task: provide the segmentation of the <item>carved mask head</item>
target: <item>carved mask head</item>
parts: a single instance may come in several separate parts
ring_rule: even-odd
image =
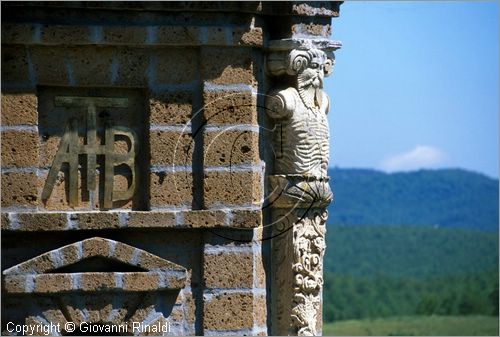
[[[299,87],[307,87],[312,86],[314,89],[323,87],[323,79],[327,70],[331,67],[330,62],[323,51],[313,48],[306,51],[304,50],[293,50],[290,54],[288,70],[288,73],[297,75]]]
[[[318,108],[322,106],[322,95],[321,90],[323,87],[323,77],[331,73],[332,60],[328,59],[325,53],[321,50],[314,48],[307,50],[292,50],[289,55],[288,74],[297,76],[297,87],[300,97],[307,108]]]

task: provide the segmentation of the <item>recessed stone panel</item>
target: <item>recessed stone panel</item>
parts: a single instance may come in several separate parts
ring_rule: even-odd
[[[42,87],[39,91],[39,130],[41,141],[40,152],[40,166],[44,167],[48,164],[48,173],[42,184],[41,199],[46,208],[53,210],[62,209],[81,209],[82,205],[90,209],[130,208],[140,210],[148,209],[148,181],[149,143],[147,129],[148,117],[143,90],[121,89],[58,88]],[[59,195],[57,203],[51,202],[56,185],[60,185],[60,179],[64,179],[64,196]]]

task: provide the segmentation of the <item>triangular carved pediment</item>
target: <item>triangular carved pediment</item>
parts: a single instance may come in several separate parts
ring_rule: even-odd
[[[4,289],[9,292],[31,292],[52,293],[74,291],[95,291],[110,290],[133,291],[151,291],[165,289],[179,289],[184,287],[187,272],[185,268],[181,266],[145,251],[118,241],[97,237],[93,237],[42,254],[3,271]]]

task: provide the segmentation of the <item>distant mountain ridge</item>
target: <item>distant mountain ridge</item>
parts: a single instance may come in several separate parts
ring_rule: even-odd
[[[390,174],[370,169],[349,169],[336,168],[328,170],[334,195],[334,201],[329,207],[329,217],[328,224],[361,225],[433,225],[441,227],[457,227],[493,231],[498,231],[499,207],[498,181],[481,174],[460,169],[422,170],[413,172],[395,173]]]

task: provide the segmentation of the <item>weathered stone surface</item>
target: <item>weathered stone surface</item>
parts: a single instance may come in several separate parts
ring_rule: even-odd
[[[204,202],[207,207],[222,205],[259,205],[261,200],[262,194],[261,177],[260,173],[252,172],[205,172],[204,185]]]
[[[216,84],[245,84],[252,85],[255,81],[253,70],[253,63],[251,49],[249,48],[234,48],[212,47],[203,47],[201,54],[201,76],[203,80]]]
[[[33,94],[6,94],[2,93],[1,98],[1,125],[33,125],[37,124],[37,96]]]
[[[72,71],[72,78],[76,86],[108,86],[118,81],[119,60],[116,49],[103,47],[88,46],[84,47],[80,46],[66,48],[65,52]],[[125,73],[125,70],[121,72],[121,74]]]
[[[142,26],[105,26],[102,28],[103,34],[103,43],[116,44],[143,44],[146,40],[147,34],[146,27]]]
[[[182,225],[191,228],[216,227],[220,227],[225,225],[226,220],[226,214],[221,211],[214,211],[201,210],[197,211],[190,211],[182,212],[181,216],[183,220]]]
[[[230,330],[247,328],[251,328],[253,325],[253,297],[251,293],[223,293],[222,294],[213,296],[210,300],[205,300],[203,325],[205,330]]]
[[[117,49],[113,60],[117,65],[116,75],[113,75],[112,83],[119,86],[130,87],[147,87],[149,80],[147,70],[149,66],[150,55],[146,50],[139,48],[125,48],[121,49]]]
[[[34,68],[36,75],[37,83],[45,85],[68,85],[70,82],[70,78],[68,73],[66,53],[67,50],[63,47],[58,47],[52,46],[48,47],[44,46],[38,46],[30,48]]]
[[[9,228],[10,222],[8,213],[2,212],[1,214],[0,212],[0,216],[1,228],[2,230],[7,229]]]
[[[157,207],[173,205],[191,205],[192,203],[193,188],[192,173],[190,172],[184,172],[180,171],[175,173],[159,172],[151,173],[150,178],[150,184],[151,188],[150,193],[150,203],[152,207]]]
[[[82,246],[83,258],[91,257],[96,256],[101,256],[108,257],[113,256],[113,252],[110,245],[108,241],[102,238],[95,238],[91,240],[85,240],[82,242]]]
[[[163,228],[172,227],[176,225],[176,217],[174,212],[131,212],[129,216],[128,227],[148,227]]]
[[[149,93],[150,124],[155,125],[176,125],[174,124],[185,125],[191,121],[193,106],[192,108],[193,93],[185,91],[179,92]]]
[[[104,229],[119,228],[120,226],[118,213],[111,213],[94,212],[90,213],[78,213],[78,229]]]
[[[155,274],[135,273],[126,273],[123,277],[123,289],[129,291],[150,291],[158,289],[159,281],[159,276]]]
[[[199,42],[199,33],[200,27],[190,26],[158,26],[156,32],[156,42],[159,44],[189,45],[197,45]]]
[[[262,226],[262,211],[238,210],[232,210],[232,215],[233,213],[231,226],[241,228],[254,228]]]
[[[204,283],[207,288],[252,288],[253,282],[253,253],[237,252],[221,252],[219,253],[205,253],[204,258]]]
[[[233,43],[238,45],[253,46],[262,46],[263,42],[263,30],[261,27],[257,27],[248,29],[246,27],[242,29],[232,29],[232,35]]]
[[[266,274],[264,257],[260,252],[261,248],[259,246],[258,249],[258,253],[255,254],[254,259],[254,287],[256,288],[265,289],[266,287]]]
[[[9,172],[7,173],[2,173],[1,184],[1,189],[2,193],[1,204],[2,207],[19,206],[36,206],[38,202],[37,177],[35,173],[15,173]]]
[[[250,131],[233,131],[230,127],[225,130],[206,132],[204,134],[204,164],[210,166],[227,166],[245,163],[258,163],[259,159],[259,148],[258,133]]]
[[[82,43],[86,43],[90,42],[90,30],[88,26],[66,25],[51,25],[47,24],[40,27],[41,31],[40,36],[40,42],[44,44],[67,44]]]
[[[188,129],[187,132],[156,131],[150,132],[151,152],[151,165],[183,165],[187,166],[191,165],[193,158],[192,158],[195,145],[191,132],[190,134]]]
[[[326,23],[299,23],[292,26],[292,34],[302,35],[306,34],[315,36],[328,37],[331,35],[331,30],[332,28],[330,24]]]
[[[243,124],[250,124],[257,125],[257,113],[256,100],[251,91],[240,91],[236,90],[228,91],[215,91],[205,90],[203,94],[204,108],[203,113],[208,125]]]
[[[3,167],[33,167],[38,165],[38,147],[39,139],[38,134],[30,131],[3,131],[1,134],[1,142],[2,164]]]
[[[259,294],[254,297],[254,306],[253,310],[254,320],[255,325],[261,328],[266,328],[267,324],[267,300],[265,295],[264,295]]]
[[[20,227],[24,230],[36,231],[41,230],[58,230],[65,229],[67,221],[66,214],[60,213],[18,213],[17,217]]]
[[[37,276],[35,280],[35,292],[40,293],[52,293],[66,290],[70,290],[72,287],[72,281],[71,277],[67,274],[42,274]],[[83,273],[82,278],[84,279],[83,274]]]
[[[2,89],[9,86],[26,85],[30,83],[30,76],[29,71],[28,56],[26,47],[21,45],[12,45],[8,46],[2,46],[1,55],[2,53],[2,68],[1,72],[2,82]]]
[[[160,84],[174,84],[189,83],[195,81],[197,76],[196,72],[197,66],[197,59],[196,50],[193,48],[178,49],[168,48],[159,48],[154,52],[153,56],[155,59],[155,83]]]
[[[69,199],[68,195],[69,191],[69,187],[67,183],[67,170],[59,172],[50,196],[49,199],[40,204],[43,210],[53,211],[54,210],[60,211],[73,210],[88,210],[91,206],[88,194],[85,190],[80,190],[79,197],[80,199],[77,206],[73,207],[69,205]],[[46,183],[48,172],[46,172],[40,174],[38,178],[38,185],[40,192]],[[82,180],[81,171],[79,170],[78,179],[80,187]],[[98,198],[96,198],[96,205],[98,208]]]
[[[34,26],[30,24],[12,23],[8,23],[2,22],[1,27],[1,38],[3,44],[23,44],[31,42],[34,34],[35,28]]]

